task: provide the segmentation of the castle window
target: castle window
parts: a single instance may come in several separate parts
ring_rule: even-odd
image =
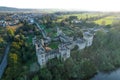
[[[40,45],[37,46],[40,47]]]

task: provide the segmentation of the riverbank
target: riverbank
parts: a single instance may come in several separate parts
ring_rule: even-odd
[[[117,69],[113,71],[112,71],[105,73],[107,72],[100,72],[98,73],[92,78],[89,80],[120,80],[120,68],[118,69]]]

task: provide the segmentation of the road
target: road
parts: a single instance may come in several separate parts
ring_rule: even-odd
[[[5,50],[3,59],[0,64],[0,80],[4,72],[6,67],[7,67],[7,57],[9,52],[10,46],[10,44],[8,44]]]

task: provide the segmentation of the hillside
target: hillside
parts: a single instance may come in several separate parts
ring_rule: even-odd
[[[0,6],[0,12],[33,12],[37,9],[23,9],[10,7],[6,7]]]

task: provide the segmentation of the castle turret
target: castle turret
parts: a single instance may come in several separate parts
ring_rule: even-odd
[[[83,35],[83,37],[86,41],[86,46],[91,46],[92,44],[94,35],[88,32],[84,32]]]
[[[86,46],[86,41],[83,39],[78,38],[75,42],[75,43],[78,47],[79,50],[84,49]]]
[[[36,54],[37,55],[38,63],[39,63],[41,67],[45,65],[46,63],[45,54],[45,50],[41,44],[39,43],[34,45],[36,46]]]
[[[62,59],[65,60],[70,57],[70,50],[67,44],[60,44],[58,48],[59,48],[59,52],[60,54]]]

